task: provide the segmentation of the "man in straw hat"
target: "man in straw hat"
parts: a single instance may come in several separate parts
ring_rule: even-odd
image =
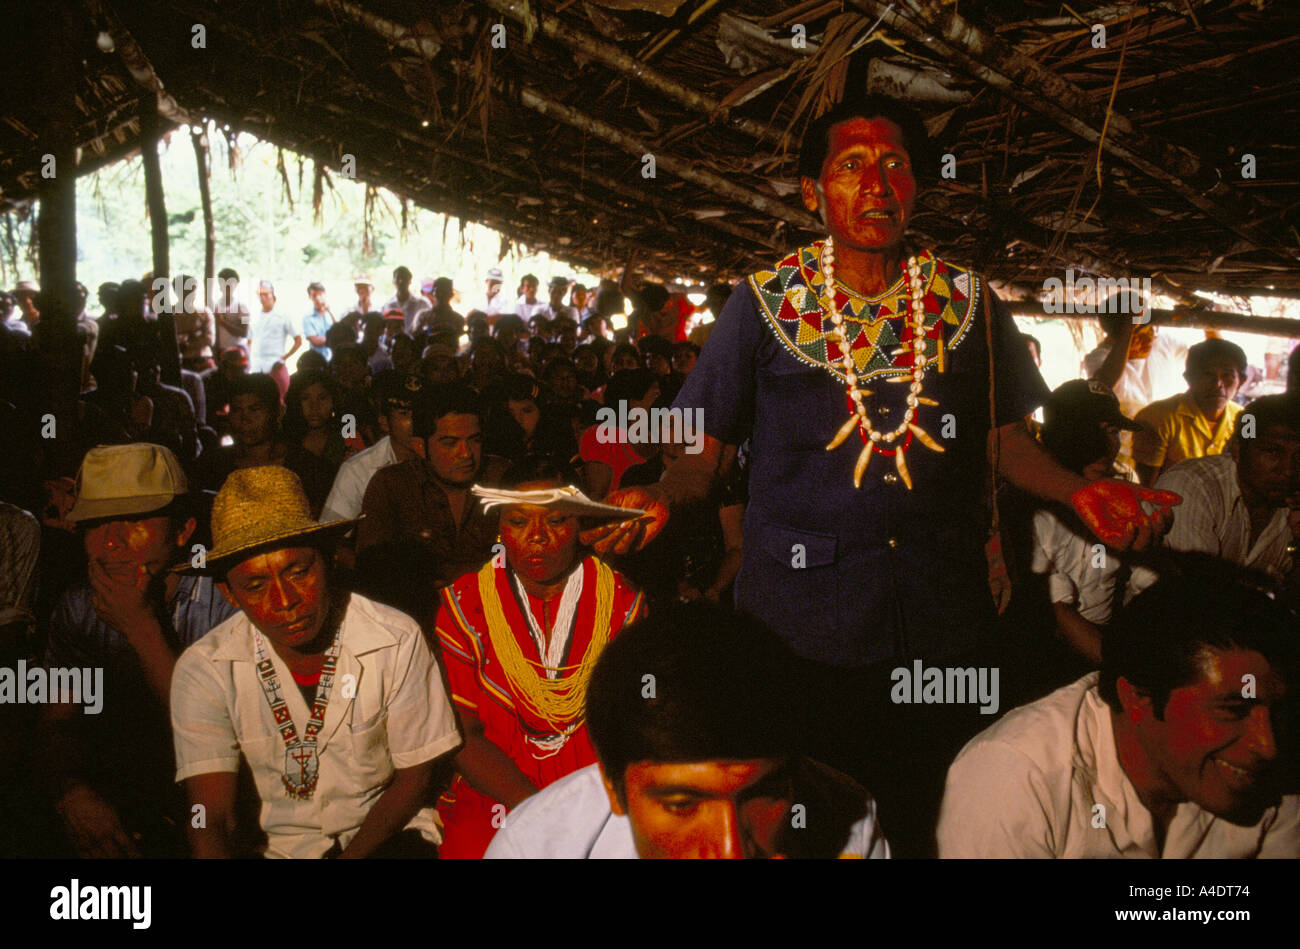
[[[47,669],[102,668],[104,689],[92,702],[52,704],[44,709],[39,756],[73,849],[85,857],[178,856],[184,854],[184,803],[172,780],[171,740],[167,712],[173,670],[179,653],[235,612],[206,577],[177,575],[168,568],[190,556],[190,539],[197,525],[187,502],[187,481],[177,458],[163,446],[139,443],[91,448],[80,466],[75,487],[76,500],[67,518],[77,525],[88,560],[88,577],[65,592],[53,612],[44,663]]]
[[[171,697],[179,781],[184,781],[191,805],[205,819],[190,821],[190,843],[195,856],[230,857],[237,774],[241,756],[249,763],[261,800],[261,825],[267,836],[267,857],[345,857],[430,855],[440,836],[431,809],[423,809],[435,759],[455,749],[462,741],[436,663],[416,623],[405,615],[359,596],[330,589],[329,542],[354,521],[314,522],[299,480],[286,469],[270,466],[234,471],[216,497],[212,516],[214,545],[202,569],[217,578],[219,590],[241,611],[186,653],[177,664]]]

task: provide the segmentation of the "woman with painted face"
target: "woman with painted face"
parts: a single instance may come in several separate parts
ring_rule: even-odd
[[[583,520],[601,508],[563,491],[574,479],[547,459],[529,455],[516,464],[504,478],[506,488],[531,494],[528,500],[500,507],[500,545],[489,563],[444,588],[435,629],[466,743],[456,757],[456,778],[438,806],[445,826],[442,857],[480,858],[508,809],[551,783],[597,760],[585,727],[585,692],[594,663],[608,641],[643,612],[643,598],[624,577],[584,550],[579,535]]]

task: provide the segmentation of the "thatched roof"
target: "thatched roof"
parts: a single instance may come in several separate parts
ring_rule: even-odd
[[[163,117],[175,122],[211,119],[313,156],[334,176],[352,154],[358,175],[428,207],[491,225],[514,239],[595,270],[621,267],[634,253],[642,270],[663,277],[737,276],[817,231],[797,197],[794,158],[804,124],[847,85],[862,85],[908,97],[922,110],[957,172],[922,194],[913,229],[929,245],[1005,281],[1032,288],[1071,265],[1113,275],[1152,276],[1162,288],[1300,292],[1300,245],[1295,209],[1299,173],[1295,56],[1300,52],[1300,8],[1280,0],[1184,0],[1071,8],[1044,0],[967,0],[959,5],[932,0],[807,0],[773,14],[773,4],[751,0],[498,0],[432,4],[415,0],[83,0],[71,3],[65,49],[80,69],[75,130],[84,171],[138,148],[138,96],[158,94]],[[3,67],[10,73],[0,131],[0,203],[28,201],[39,187],[44,115],[40,60],[19,47]],[[111,53],[96,45],[101,30],[113,38]],[[1243,156],[1253,156],[1254,178],[1243,177]]]

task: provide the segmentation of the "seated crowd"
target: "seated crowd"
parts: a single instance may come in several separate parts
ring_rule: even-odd
[[[600,503],[620,487],[655,483],[690,447],[690,431],[629,438],[627,414],[671,407],[709,334],[687,331],[685,298],[651,282],[629,293],[635,305],[624,329],[611,332],[626,291],[612,280],[592,288],[525,275],[512,303],[495,268],[476,308],[461,317],[450,278],[422,281],[397,267],[392,299],[376,305],[369,277],[356,278],[357,304],[336,320],[320,283],[307,287],[312,310],[298,320],[279,313],[272,284],[258,284],[259,314],[234,301],[232,270],[210,312],[156,314],[144,280],[100,286],[101,319],[81,318],[82,390],[56,437],[40,434],[38,314],[20,289],[21,327],[6,313],[0,407],[11,452],[3,463],[0,666],[103,671],[94,695],[32,707],[3,704],[6,759],[23,775],[0,800],[36,816],[0,844],[17,855],[339,857],[891,857],[890,821],[860,782],[812,757],[819,722],[788,673],[795,659],[774,631],[727,606],[743,548],[746,480],[743,448],[714,493],[640,550],[597,555],[592,531],[641,515]],[[1017,698],[953,759],[933,839],[939,856],[1300,857],[1300,771],[1287,733],[1299,684],[1295,607],[1300,598],[1300,392],[1233,402],[1247,369],[1240,348],[1213,338],[1186,350],[1183,394],[1131,404],[1142,368],[1120,358],[1132,329],[1111,326],[1106,351],[1089,355],[1087,375],[1052,392],[1038,437],[1058,463],[1083,477],[1140,479],[1184,498],[1159,549],[1123,556],[1100,545],[1070,510],[1007,496],[1013,604],[1002,620],[1013,631],[1003,677]],[[716,316],[731,290],[716,284],[705,302]]]

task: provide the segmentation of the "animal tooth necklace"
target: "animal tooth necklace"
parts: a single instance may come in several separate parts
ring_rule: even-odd
[[[945,449],[913,421],[919,405],[938,406],[937,402],[922,395],[925,364],[924,354],[926,342],[924,291],[920,266],[915,256],[910,256],[902,266],[909,280],[909,300],[913,337],[911,344],[913,363],[906,411],[902,423],[892,431],[881,431],[874,428],[863,401],[863,395],[872,395],[872,391],[859,388],[855,364],[843,326],[843,318],[835,301],[833,237],[827,237],[821,257],[821,268],[824,275],[832,328],[827,338],[836,343],[841,353],[840,364],[848,383],[848,394],[853,404],[853,413],[826,447],[827,452],[838,448],[856,428],[861,434],[865,445],[854,468],[854,486],[859,489],[873,452],[885,445],[891,445],[909,433],[931,450],[942,453]],[[909,490],[914,486],[904,457],[911,440],[907,438],[893,449],[895,464],[899,475]],[[893,351],[895,356],[909,351],[905,346]],[[889,382],[905,382],[906,377]]]

